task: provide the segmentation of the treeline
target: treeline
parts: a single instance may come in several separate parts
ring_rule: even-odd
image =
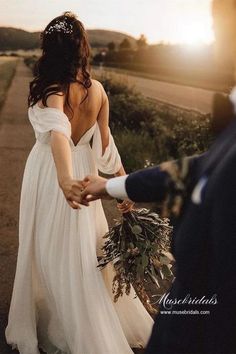
[[[122,41],[118,47],[110,41],[105,48],[94,56],[93,61],[95,65],[101,65],[135,71],[145,74],[151,78],[156,79],[173,82],[222,91],[227,91],[233,84],[233,68],[227,63],[220,67],[216,63],[213,45],[204,45],[200,47],[161,44],[155,45],[148,45],[145,36],[141,35],[137,41],[135,46],[130,43],[127,39]]]
[[[222,91],[228,91],[234,84],[232,66],[226,62],[220,67],[216,65],[213,46],[192,47],[188,46],[159,44],[155,45],[149,45],[146,38],[143,34],[137,39],[120,32],[104,30],[87,30],[92,50],[91,64],[96,65],[101,65],[129,70],[136,72],[140,75],[153,79],[192,86]],[[12,28],[0,27],[0,51],[24,49],[28,50],[39,48],[40,44],[39,37],[39,32],[28,32],[23,30]]]

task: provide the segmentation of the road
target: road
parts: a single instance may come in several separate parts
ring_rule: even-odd
[[[0,168],[1,172],[0,185],[0,213],[1,217],[0,232],[0,300],[0,353],[3,354],[13,353],[5,342],[4,332],[7,320],[7,317],[15,271],[18,245],[18,214],[20,194],[20,189],[24,166],[29,149],[33,142],[34,138],[30,127],[27,120],[27,113],[26,100],[28,88],[28,84],[31,74],[20,59],[16,69],[16,74],[8,91],[7,96],[0,115]]]
[[[104,68],[106,69],[93,67],[93,72],[98,76],[104,73],[111,75],[118,79],[124,80],[130,84],[135,86],[137,90],[147,97],[163,102],[176,106],[187,109],[198,111],[202,113],[210,113],[211,111],[213,97],[214,93],[213,91],[197,88],[164,82],[159,81],[140,77],[124,73],[117,72],[112,69]]]

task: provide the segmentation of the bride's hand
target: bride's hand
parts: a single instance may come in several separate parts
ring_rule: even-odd
[[[118,203],[117,206],[118,210],[122,213],[126,213],[131,211],[132,210],[134,206],[134,202],[130,201],[129,199],[125,199],[122,203]]]
[[[71,179],[67,179],[60,183],[60,186],[66,199],[66,200],[70,206],[74,209],[81,209],[80,203],[82,205],[88,206],[90,204],[85,200],[81,199],[81,194],[84,189],[82,181]]]
[[[104,178],[99,176],[95,176],[89,175],[84,178],[83,183],[84,190],[82,193],[82,200],[89,202],[94,201],[101,198],[104,199],[112,199],[112,197],[107,193],[106,186],[107,179]]]

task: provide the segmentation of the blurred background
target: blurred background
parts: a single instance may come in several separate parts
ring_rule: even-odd
[[[39,43],[39,33],[53,17],[57,16],[67,9],[76,13],[87,29],[92,49],[92,64],[128,70],[137,73],[143,77],[198,87],[217,90],[226,90],[231,83],[232,69],[230,65],[219,68],[214,59],[214,36],[212,27],[211,8],[211,0],[150,0],[112,1],[106,0],[102,2],[94,0],[90,1],[40,1],[36,3],[32,1],[26,0],[20,2],[15,0],[11,1],[1,0],[0,55],[40,56]]]
[[[85,0],[42,0],[37,2],[29,0],[0,0],[0,168],[1,172],[0,185],[0,333],[0,354],[13,353],[5,342],[4,333],[15,271],[18,243],[18,226],[20,191],[24,166],[29,152],[34,143],[35,138],[27,116],[27,99],[29,83],[32,79],[34,65],[41,54],[39,37],[40,33],[52,19],[66,11],[71,11],[77,14],[87,30],[92,52],[90,63],[92,77],[101,81],[109,97],[110,107],[110,126],[127,172],[154,165],[169,159],[173,159],[206,151],[214,138],[211,129],[213,114],[213,101],[221,114],[229,114],[230,108],[225,100],[233,85],[233,68],[224,52],[220,53],[221,59],[216,61],[215,54],[213,24],[211,12],[211,0]],[[104,207],[110,226],[115,217],[120,217],[112,202],[105,202]],[[170,284],[163,281],[160,295],[164,293]],[[154,204],[153,209],[158,210]]]

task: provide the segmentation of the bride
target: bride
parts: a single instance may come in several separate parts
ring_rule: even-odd
[[[112,280],[114,275],[112,266],[101,272],[97,267],[97,260],[102,236],[109,230],[100,199],[89,206],[81,205],[78,194],[83,188],[82,181],[86,175],[96,175],[100,171],[107,174],[125,175],[120,158],[108,125],[109,109],[108,99],[101,83],[91,78],[88,67],[89,53],[89,46],[83,24],[69,11],[49,22],[41,36],[42,55],[35,66],[35,77],[30,84],[29,105],[28,114],[35,133],[36,141],[27,159],[22,184],[20,206],[19,235],[19,246],[16,271],[7,327],[5,332],[7,343],[22,354],[40,354],[40,349],[49,354],[133,354],[132,347],[145,347],[151,333],[153,320],[135,294],[133,288],[129,296],[125,295],[114,304],[112,293]],[[133,206],[128,200],[120,208],[124,212]]]

